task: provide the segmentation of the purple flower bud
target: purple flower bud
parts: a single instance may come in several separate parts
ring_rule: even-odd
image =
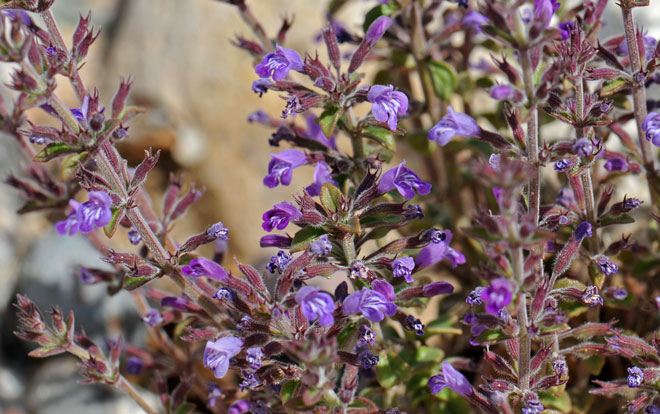
[[[260,99],[262,97],[265,92],[266,94],[268,90],[268,86],[273,84],[273,83],[270,79],[266,78],[262,79],[259,79],[254,81],[252,85],[252,91],[255,93],[259,94]]]
[[[481,26],[488,23],[490,20],[485,16],[473,10],[469,10],[465,15],[462,22],[462,27],[466,28],[470,28],[476,32],[481,32]]]
[[[479,305],[482,303],[481,296],[482,295],[485,288],[481,286],[477,286],[466,298],[466,303],[470,306],[474,306]]]
[[[371,45],[373,45],[378,42],[392,24],[392,20],[386,16],[380,16],[372,22],[367,31],[365,35],[365,41]]]
[[[112,134],[112,138],[117,141],[122,140],[128,137],[128,132],[126,128],[120,127],[116,129],[115,129]]]
[[[623,172],[627,172],[629,168],[628,162],[623,158],[617,157],[608,159],[604,166],[607,171],[612,172],[616,171]]]
[[[211,409],[211,408],[215,406],[218,400],[223,398],[224,394],[221,389],[217,385],[212,383],[207,383],[207,408]]]
[[[371,350],[364,350],[358,354],[357,359],[363,369],[369,369],[376,365],[379,360],[379,356],[374,354]]]
[[[215,262],[199,256],[198,258],[191,260],[189,264],[182,267],[182,273],[187,276],[194,278],[204,276],[211,278],[220,282],[226,282],[229,278],[224,268]]]
[[[319,142],[328,147],[333,149],[337,149],[334,136],[330,137],[326,137],[322,129],[316,120],[316,115],[309,113],[306,118],[307,131],[305,135],[306,137],[314,140]]]
[[[327,182],[336,186],[339,184],[334,180],[333,180],[330,167],[323,161],[316,162],[314,173],[314,182],[310,186],[306,187],[306,190],[310,196],[316,196],[320,195],[321,189],[323,184]]]
[[[573,192],[570,188],[564,188],[562,189],[561,189],[557,198],[556,197],[556,202],[562,205],[567,208],[571,208],[569,207],[574,203],[574,199]]]
[[[492,99],[499,100],[508,100],[512,99],[515,95],[515,91],[512,87],[508,85],[502,84],[503,85],[498,85],[490,89],[490,95]]]
[[[266,112],[260,109],[248,115],[247,121],[250,123],[256,122],[265,124],[269,123],[270,119],[270,118]]]
[[[369,326],[365,325],[360,325],[358,332],[358,346],[371,346],[375,345],[375,340],[376,336],[373,330]]]
[[[424,286],[423,289],[423,295],[426,297],[432,297],[434,296],[453,293],[454,287],[448,282],[441,281],[439,282],[433,282]]]
[[[380,122],[387,123],[389,129],[393,131],[397,130],[398,115],[405,115],[408,107],[408,97],[402,92],[398,91],[394,91],[394,87],[391,85],[386,86],[382,85],[373,85],[369,90],[367,97],[368,101],[372,103],[372,113],[375,119]]]
[[[294,94],[289,96],[286,102],[285,107],[282,112],[281,118],[286,120],[289,115],[295,117],[299,112],[303,112],[305,109],[299,96]]]
[[[623,300],[627,297],[628,293],[626,289],[621,288],[614,290],[612,293],[613,298],[616,300]]]
[[[560,29],[561,33],[561,39],[564,41],[570,38],[571,34],[575,29],[575,25],[574,22],[570,21],[568,22],[562,22],[558,24],[558,28]]]
[[[215,378],[223,378],[226,374],[229,367],[230,359],[236,355],[242,350],[243,340],[235,337],[221,337],[215,341],[208,341],[205,348],[203,359],[204,367],[207,367],[214,371]]]
[[[451,106],[448,106],[446,115],[436,123],[436,125],[429,131],[428,140],[435,141],[441,146],[445,146],[455,135],[468,137],[478,135],[481,130],[474,119],[465,114],[455,112]]]
[[[625,198],[624,203],[623,201],[623,206],[625,210],[630,211],[640,207],[643,202],[643,201],[636,198]]]
[[[401,195],[407,199],[412,199],[415,195],[415,189],[421,195],[426,195],[430,193],[431,188],[431,184],[422,181],[415,172],[405,167],[406,161],[404,160],[401,164],[389,170],[382,175],[379,183],[378,188],[381,193],[386,193],[396,188]]]
[[[541,31],[549,26],[551,18],[558,9],[561,4],[556,0],[536,0],[534,6],[533,17],[535,21],[541,23]]]
[[[500,203],[501,205],[502,200],[502,196],[505,190],[500,187],[495,186],[492,190],[494,198],[495,198],[499,206]]]
[[[284,248],[288,249],[291,245],[292,240],[290,236],[280,235],[265,235],[260,240],[260,247],[264,248],[267,247],[271,247]]]
[[[489,314],[497,315],[501,309],[507,306],[511,303],[512,295],[512,289],[511,284],[506,278],[499,278],[492,281],[490,285],[483,290],[481,296],[481,300],[486,304],[485,309]]]
[[[573,146],[573,151],[578,155],[584,157],[590,156],[594,152],[595,148],[591,141],[586,138],[579,138]]]
[[[424,214],[420,205],[416,204],[412,204],[407,206],[405,211],[403,213],[406,220],[420,219],[424,218]]]
[[[90,270],[82,266],[80,268],[80,279],[83,284],[92,284],[97,283],[100,279],[95,276]]]
[[[646,407],[644,411],[645,414],[660,414],[660,408],[655,405],[650,405]]]
[[[646,139],[652,142],[655,146],[660,146],[660,113],[656,112],[650,112],[643,121],[642,128],[646,136]]]
[[[310,249],[312,253],[317,255],[324,256],[329,255],[332,250],[332,244],[328,239],[328,235],[324,234],[312,243]]]
[[[265,212],[262,217],[263,221],[262,226],[264,230],[269,232],[276,228],[282,230],[287,227],[289,221],[294,221],[300,219],[302,215],[298,208],[287,202],[283,202],[274,205],[273,209]]]
[[[282,81],[288,74],[292,70],[300,71],[304,69],[304,64],[299,54],[294,50],[282,48],[281,46],[277,45],[276,51],[268,53],[263,57],[261,62],[255,67],[255,71],[259,77],[264,78],[272,77],[274,81]]]
[[[489,156],[489,163],[490,167],[494,169],[495,171],[499,171],[500,170],[501,158],[501,154],[498,154],[494,153]]]
[[[293,149],[289,149],[281,152],[278,154],[270,154],[272,159],[271,160],[268,167],[268,174],[264,177],[263,182],[267,187],[272,188],[276,187],[280,181],[282,185],[288,186],[291,182],[293,169],[294,169],[307,163],[307,156],[301,151]]]
[[[442,365],[442,373],[430,378],[427,385],[431,388],[431,394],[435,394],[441,391],[443,388],[448,387],[455,392],[465,397],[472,394],[472,387],[467,379],[448,362],[446,360]]]
[[[641,386],[643,380],[644,372],[638,367],[634,366],[627,369],[628,374],[627,380],[629,388],[635,388]]]
[[[51,141],[52,140],[48,137],[36,136],[30,136],[29,141],[34,144],[40,145],[44,145],[50,143]]]
[[[413,331],[419,336],[423,336],[425,332],[424,329],[425,327],[419,319],[411,315],[407,315],[404,321],[404,327],[408,330]]]
[[[349,315],[361,312],[366,318],[372,322],[379,322],[383,320],[385,315],[392,316],[397,312],[397,306],[391,301],[396,300],[393,288],[389,283],[381,280],[377,280],[372,283],[373,289],[368,289],[364,287],[359,291],[354,292],[345,299],[342,305],[342,314]]]
[[[326,327],[331,326],[334,322],[333,313],[335,309],[335,304],[330,294],[320,291],[319,287],[305,286],[299,290],[295,298],[296,302],[301,306],[301,310],[304,316],[311,322],[317,319],[320,325]]]
[[[228,414],[240,414],[247,413],[250,409],[250,403],[246,400],[238,400],[231,405],[228,410]]]
[[[261,366],[264,355],[260,347],[251,347],[246,352],[246,360],[251,369],[257,371]]]
[[[128,374],[135,375],[140,375],[144,367],[144,363],[141,359],[135,356],[130,356],[127,360],[124,367],[124,371]]]
[[[414,281],[411,275],[413,270],[415,266],[414,259],[408,256],[403,256],[396,259],[392,262],[393,276],[396,277],[403,277],[407,283],[413,283]]]
[[[443,232],[438,232],[435,234],[441,234],[445,239],[440,238],[437,242],[432,238],[432,242],[420,250],[415,260],[415,266],[419,269],[436,264],[446,258],[450,260],[452,267],[456,267],[459,264],[464,264],[466,260],[464,255],[450,247],[449,246],[453,235],[448,229]]]
[[[228,240],[228,228],[224,227],[223,222],[218,222],[209,227],[206,232],[208,237],[212,239]]]
[[[246,370],[242,370],[241,373],[242,378],[239,387],[241,391],[245,391],[246,389],[253,390],[257,389],[261,384],[260,380],[256,376],[254,372]]]
[[[284,251],[280,250],[275,256],[272,256],[270,261],[267,265],[267,270],[272,274],[276,274],[274,272],[283,273],[287,265],[288,265],[292,258],[289,254]]]
[[[532,401],[528,401],[527,406],[522,408],[522,414],[541,414],[541,413],[544,409],[544,407],[540,401],[536,400]]]
[[[599,256],[596,260],[596,261],[600,268],[603,273],[607,276],[611,275],[617,272],[618,270],[618,265],[610,260],[607,256]]]
[[[163,319],[160,313],[157,309],[151,309],[147,310],[147,311],[143,317],[141,318],[143,322],[152,327],[162,322],[164,320]]]
[[[139,233],[135,228],[136,227],[131,227],[131,229],[128,233],[128,238],[129,242],[133,245],[138,245],[141,241],[141,237]]]
[[[586,222],[581,222],[576,228],[574,232],[575,239],[577,240],[581,240],[586,237],[592,237],[592,227],[590,223]]]
[[[112,212],[110,207],[112,203],[110,196],[106,193],[102,191],[91,191],[89,194],[89,200],[81,204],[72,199],[68,201],[73,210],[66,219],[56,223],[55,228],[58,233],[62,235],[72,235],[78,232],[85,233],[89,233],[96,227],[103,227],[109,223],[112,217]]]
[[[577,164],[577,160],[574,158],[566,158],[564,159],[558,160],[554,165],[554,169],[559,172],[563,172],[567,171],[571,169]]]
[[[354,261],[351,265],[349,277],[352,279],[366,279],[368,276],[368,268],[360,261]]]
[[[581,298],[584,303],[592,307],[598,305],[603,305],[603,299],[598,293],[598,288],[595,286],[588,286],[582,294]]]
[[[567,364],[565,359],[560,357],[558,357],[552,360],[553,373],[554,372],[556,376],[561,377],[562,377],[568,374],[568,369]]]

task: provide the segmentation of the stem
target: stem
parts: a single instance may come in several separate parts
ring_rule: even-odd
[[[529,334],[527,328],[528,321],[526,299],[526,295],[522,290],[519,294],[518,322],[519,326],[518,346],[519,350],[518,369],[518,386],[523,393],[529,389],[530,377],[530,360],[531,344]],[[521,287],[524,279],[524,271],[523,252],[522,247],[515,247],[512,251],[513,270],[515,278]]]
[[[527,127],[527,137],[526,144],[528,161],[532,168],[532,172],[528,187],[528,196],[529,210],[532,214],[534,224],[537,225],[539,220],[540,198],[540,168],[538,154],[538,109],[534,101],[534,91],[532,67],[530,54],[528,49],[524,49],[519,51],[521,59],[521,64],[523,71],[523,79],[528,102],[530,106],[530,117]]]
[[[642,125],[647,115],[645,87],[644,82],[633,82],[632,87],[633,107],[637,127],[639,144],[641,149],[644,166],[647,174],[647,181],[653,205],[657,205],[660,201],[658,195],[654,189],[653,182],[655,174],[655,158],[653,150],[648,140],[646,140]],[[636,30],[631,8],[630,10],[623,2],[620,3],[625,31],[625,35],[628,48],[631,73],[634,80],[634,75],[642,70],[642,65],[637,42]]]
[[[342,247],[347,261],[347,265],[350,266],[351,262],[356,259],[356,252],[353,237],[348,233],[343,236],[342,242]]]
[[[121,375],[119,381],[115,384],[117,388],[121,389],[134,399],[137,403],[143,410],[149,414],[157,414],[157,411],[151,408],[147,402],[142,398],[134,387]]]

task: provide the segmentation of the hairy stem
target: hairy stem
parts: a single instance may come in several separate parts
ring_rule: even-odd
[[[521,65],[523,70],[523,79],[528,102],[530,106],[530,117],[527,126],[526,148],[528,161],[532,169],[531,175],[528,186],[528,196],[529,210],[533,216],[533,222],[537,225],[539,220],[540,198],[540,168],[538,154],[538,109],[534,101],[534,96],[533,73],[530,52],[528,49],[520,50]]]
[[[144,400],[130,382],[126,380],[122,375],[119,380],[115,385],[118,388],[126,392],[129,396],[133,398],[142,409],[149,414],[157,414],[157,411],[151,408],[148,403]]]
[[[519,349],[518,370],[518,387],[524,392],[529,389],[530,379],[530,362],[531,344],[529,334],[527,329],[528,321],[526,298],[526,294],[520,290],[519,295],[518,324],[519,324],[518,345]],[[522,247],[515,247],[512,251],[513,270],[515,279],[517,280],[520,286],[522,286],[524,275],[524,263]]]

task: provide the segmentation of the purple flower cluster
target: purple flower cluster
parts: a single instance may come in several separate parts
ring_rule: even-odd
[[[405,167],[406,162],[405,160],[397,166],[383,173],[378,186],[380,192],[385,193],[395,189],[404,197],[407,199],[412,199],[415,195],[415,190],[421,195],[426,195],[430,193],[431,188],[431,184],[422,181],[414,171]]]
[[[280,183],[283,185],[287,186],[291,183],[293,170],[294,169],[307,163],[307,157],[302,151],[292,149],[282,151],[278,154],[270,154],[272,158],[268,166],[268,174],[264,177],[263,182],[267,187],[272,188],[276,187]]]
[[[448,362],[446,360],[442,365],[442,373],[438,375],[434,376],[429,379],[428,384],[432,394],[436,394],[446,387],[463,396],[468,396],[472,394],[473,390],[471,385],[467,379]]]
[[[428,138],[429,140],[437,142],[439,146],[445,146],[455,135],[469,137],[478,135],[481,130],[474,119],[465,114],[455,112],[453,108],[450,105],[447,109],[447,114],[429,131]]]
[[[333,313],[335,309],[335,304],[333,299],[328,293],[320,291],[320,289],[312,286],[305,286],[298,291],[295,298],[296,302],[301,306],[302,313],[310,322],[318,319],[319,324],[326,327],[331,326],[334,322]]]
[[[370,322],[379,322],[383,320],[385,315],[392,316],[396,313],[397,307],[393,302],[396,298],[393,287],[387,282],[381,280],[377,280],[372,283],[373,289],[364,288],[349,295],[344,301],[342,305],[342,314],[347,315],[362,313]]]
[[[278,45],[275,52],[271,52],[265,55],[259,64],[255,67],[255,71],[260,78],[267,78],[271,77],[275,81],[281,81],[288,75],[291,70],[301,71],[304,67],[304,64],[300,56],[296,51],[289,49],[285,49]]]
[[[89,200],[83,203],[79,203],[72,199],[69,202],[72,211],[65,220],[60,221],[56,223],[55,228],[58,233],[62,235],[73,235],[78,232],[83,233],[90,233],[94,228],[106,226],[112,220],[112,213],[111,208],[112,202],[110,196],[106,193],[102,191],[91,191],[89,194]]]
[[[274,205],[273,209],[269,210],[263,214],[262,218],[263,220],[262,226],[265,231],[270,232],[276,228],[279,230],[286,228],[289,222],[297,220],[302,216],[301,212],[294,206],[291,203],[285,202]]]
[[[402,92],[398,91],[394,91],[394,87],[391,85],[386,86],[382,85],[373,85],[369,90],[367,97],[368,101],[372,103],[372,114],[377,121],[387,124],[388,128],[393,131],[397,130],[398,116],[406,114],[408,106],[408,97]]]
[[[231,358],[241,352],[243,344],[243,340],[239,338],[229,336],[220,338],[214,341],[208,341],[205,348],[203,358],[204,366],[209,368],[213,371],[216,378],[223,378],[226,374],[228,370]]]

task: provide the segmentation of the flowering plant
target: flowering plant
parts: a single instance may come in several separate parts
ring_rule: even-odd
[[[643,2],[620,1],[626,35],[598,40],[606,0],[588,0],[575,5],[554,0],[454,2],[406,0],[379,1],[364,17],[363,33],[354,33],[335,18],[351,1],[330,2],[328,25],[321,30],[325,53],[303,53],[287,47],[288,20],[275,37],[268,35],[245,0],[228,0],[253,30],[253,38],[238,37],[235,44],[253,57],[255,78],[252,90],[262,96],[273,90],[284,97],[280,118],[259,110],[247,118],[273,130],[269,143],[275,148],[262,180],[265,187],[292,186],[293,198],[263,208],[261,248],[278,248],[264,269],[197,254],[197,248],[220,240],[231,242],[231,229],[218,222],[184,240],[175,240],[169,230],[203,194],[194,188],[183,194],[181,180],[172,178],[162,198],[162,214],[157,214],[142,185],[161,154],[148,149],[141,163],[131,169],[114,144],[130,137],[128,125],[142,110],[128,104],[131,80],[123,80],[111,102],[86,85],[78,71],[99,32],[82,16],[68,47],[50,9],[51,1],[12,0],[2,5],[1,57],[15,66],[9,88],[16,92],[13,102],[0,105],[1,125],[33,161],[26,173],[6,179],[27,199],[21,213],[56,209],[63,217],[53,226],[64,237],[83,232],[114,269],[82,268],[84,283],[107,283],[109,292],[132,290],[156,344],[142,350],[113,341],[105,353],[55,307],[50,326],[31,299],[19,294],[17,337],[40,345],[29,355],[43,357],[66,352],[79,358],[85,382],[101,382],[125,391],[148,413],[381,413],[424,412],[545,413],[611,412],[624,404],[630,412],[660,413],[660,341],[649,324],[634,320],[635,312],[658,314],[651,277],[657,273],[660,216],[656,208],[660,190],[653,145],[660,144],[660,114],[647,111],[646,87],[657,80],[660,47],[636,28],[631,10]],[[79,101],[73,108],[60,98],[55,76],[69,79]],[[52,116],[59,128],[26,122],[25,112],[35,107]],[[615,191],[620,175],[639,181],[641,174],[647,183],[622,196]],[[117,252],[110,243],[123,227],[135,251]],[[313,165],[313,183],[294,189],[293,175]],[[617,226],[634,223],[636,217],[649,229],[618,238]],[[159,395],[159,407],[143,398],[132,383],[138,381]],[[561,136],[541,135],[543,123],[569,124]],[[162,290],[159,279],[173,280],[178,291]],[[634,118],[637,140],[622,127]],[[368,60],[381,70],[373,76],[364,68]],[[491,60],[475,61],[479,51],[490,51]],[[490,99],[493,109],[476,104],[479,98]],[[32,20],[36,13],[44,20],[45,29]]]

